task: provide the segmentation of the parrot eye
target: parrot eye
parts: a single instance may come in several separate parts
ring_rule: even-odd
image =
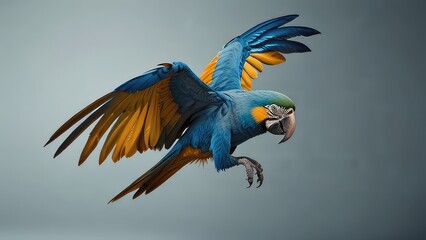
[[[273,113],[277,113],[278,112],[280,107],[275,104],[273,104],[265,106],[269,112]]]
[[[271,105],[264,106],[267,110],[269,117],[273,119],[278,119],[291,114],[293,113],[293,109],[291,108],[287,108],[279,106],[275,104],[271,104]]]

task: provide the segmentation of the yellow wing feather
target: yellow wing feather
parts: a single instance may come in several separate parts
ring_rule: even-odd
[[[262,62],[251,56],[248,56],[247,60],[246,58],[246,62],[253,66],[253,67],[257,69],[257,71],[261,72],[263,71],[263,67]]]
[[[162,148],[165,143],[165,139],[177,137],[169,135],[179,121],[182,116],[178,113],[179,105],[173,101],[173,97],[169,88],[170,78],[165,78],[156,84],[144,90],[132,93],[120,91],[115,91],[97,100],[78,113],[63,125],[51,139],[53,140],[62,133],[79,120],[96,110],[101,104],[105,104],[98,112],[100,118],[91,132],[81,153],[79,165],[83,163],[94,150],[105,133],[110,129],[102,148],[99,157],[99,164],[102,164],[112,151],[111,157],[114,162],[119,161],[123,156],[129,157],[133,155],[138,151],[143,152],[149,149]]]
[[[127,107],[128,103],[127,96],[117,96],[111,103],[117,103],[117,106],[108,110],[101,118],[91,132],[89,138],[86,143],[83,149],[80,157],[79,164],[80,166],[84,162],[97,145],[101,138],[111,125],[118,116],[120,112]]]
[[[258,73],[255,68],[256,67],[253,67],[250,63],[246,62],[245,63],[243,67],[243,70],[251,77],[249,78],[256,79],[258,77]]]
[[[269,65],[273,65],[281,63],[285,61],[284,57],[281,53],[277,52],[266,52],[262,53],[253,53],[247,58],[245,64],[244,62],[241,78],[242,89],[249,91],[252,90],[252,80],[258,77],[258,70],[259,72],[263,71],[263,67],[262,63]]]
[[[212,78],[213,76],[214,70],[216,66],[219,55],[219,52],[210,62],[205,68],[203,72],[200,77],[200,78],[204,83],[209,84],[212,82]]]
[[[249,56],[251,56],[255,58],[261,62],[268,65],[274,65],[282,63],[285,61],[285,58],[281,53],[277,52],[265,52],[263,53],[253,53]]]
[[[150,148],[155,148],[157,142],[160,136],[160,116],[159,112],[160,110],[158,107],[158,98],[156,97],[152,97],[151,95],[152,99],[150,109],[154,109],[153,110],[151,121],[151,129],[149,137]],[[157,96],[157,91],[158,85],[154,85],[156,86],[153,86],[153,90],[152,95]]]
[[[250,91],[252,88],[252,82],[250,77],[248,73],[243,69],[242,71],[241,80],[241,84],[243,89],[247,91]]]
[[[114,150],[113,155],[113,159],[117,159],[118,160],[123,156],[124,156],[125,151],[126,141],[128,141],[129,135],[130,135],[138,116],[138,114],[133,112],[131,115],[129,120],[126,125],[121,132],[120,136],[117,141],[117,144]]]
[[[137,141],[142,130],[142,127],[145,121],[146,114],[147,110],[147,104],[145,104],[145,105],[139,112],[139,114],[134,126],[134,130],[131,137],[127,143],[126,149],[132,149],[132,151],[129,150],[129,151],[125,154],[130,156],[134,154],[138,148],[137,147]]]
[[[126,125],[127,121],[128,123],[130,113],[126,112],[121,115],[114,125],[112,129],[111,129],[103,146],[101,152],[99,159],[99,164],[102,164],[110,153],[116,144],[117,140],[120,135],[121,134],[119,134]],[[119,159],[111,159],[115,162]]]
[[[72,126],[86,116],[103,104],[109,100],[117,96],[117,92],[111,92],[98,99],[77,113],[67,121],[53,134],[45,145],[46,146],[47,145],[58,137],[66,131]]]
[[[128,135],[124,144],[125,153],[126,157],[129,157],[133,155],[136,151],[136,146],[134,143],[137,137],[140,132],[140,129],[137,128],[138,122],[139,122],[140,114],[142,111],[141,107],[139,107],[134,114],[130,120],[128,124],[132,124],[132,127]],[[134,117],[134,121],[133,119]]]
[[[280,52],[274,51],[273,52],[253,53],[248,56],[243,66],[241,77],[241,85],[244,90],[248,91],[252,90],[252,80],[258,78],[258,72],[263,72],[263,65],[261,64],[274,65],[279,64],[285,61],[285,58]],[[203,72],[200,77],[203,82],[207,84],[211,84],[214,72],[217,62],[220,53],[218,53],[209,63],[205,68]]]

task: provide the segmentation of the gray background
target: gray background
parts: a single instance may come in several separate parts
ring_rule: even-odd
[[[0,1],[0,74],[2,85],[1,101],[0,239],[306,239],[426,239],[425,134],[425,8],[421,1],[207,1],[203,3],[196,1],[11,1]],[[265,183],[260,189],[246,189],[245,172],[240,166],[217,174],[212,163],[205,166],[189,165],[153,193],[133,201],[128,197],[107,206],[107,201],[159,160],[166,152],[149,152],[114,164],[110,161],[99,167],[97,163],[99,148],[82,167],[77,167],[77,160],[88,134],[83,135],[57,159],[51,159],[60,142],[42,147],[54,130],[78,110],[124,81],[140,74],[161,62],[179,60],[188,63],[198,75],[225,42],[258,23],[274,17],[294,13],[302,15],[291,24],[314,27],[324,34],[300,40],[313,49],[312,53],[287,55],[287,63],[266,69],[255,83],[255,89],[272,89],[285,93],[296,102],[298,126],[294,136],[287,144],[277,145],[279,137],[267,134],[248,141],[237,149],[236,154],[250,156],[260,161],[265,169]]]

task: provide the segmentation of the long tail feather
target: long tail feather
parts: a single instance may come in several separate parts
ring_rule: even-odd
[[[173,151],[173,148],[165,157],[149,170],[118,194],[107,203],[109,203],[114,202],[118,200],[129,193],[134,191],[137,189],[139,189],[135,194],[133,198],[135,198],[144,192],[149,185],[147,186],[146,186],[148,182],[153,181],[156,177],[161,176],[162,171],[167,167],[169,163],[179,156],[181,149],[180,147],[176,147]]]
[[[161,176],[154,178],[147,184],[146,183],[147,186],[145,190],[146,194],[148,194],[153,191],[161,185],[171,177],[178,171],[188,163],[184,161],[182,161],[178,163],[173,165],[173,167],[171,167],[162,173]]]

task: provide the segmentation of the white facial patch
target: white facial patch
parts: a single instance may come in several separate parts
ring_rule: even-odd
[[[279,106],[275,104],[270,104],[272,105],[266,105],[265,107],[267,110],[268,115],[270,119],[280,119],[287,116],[292,114],[293,113],[293,109],[291,108],[287,108]]]

